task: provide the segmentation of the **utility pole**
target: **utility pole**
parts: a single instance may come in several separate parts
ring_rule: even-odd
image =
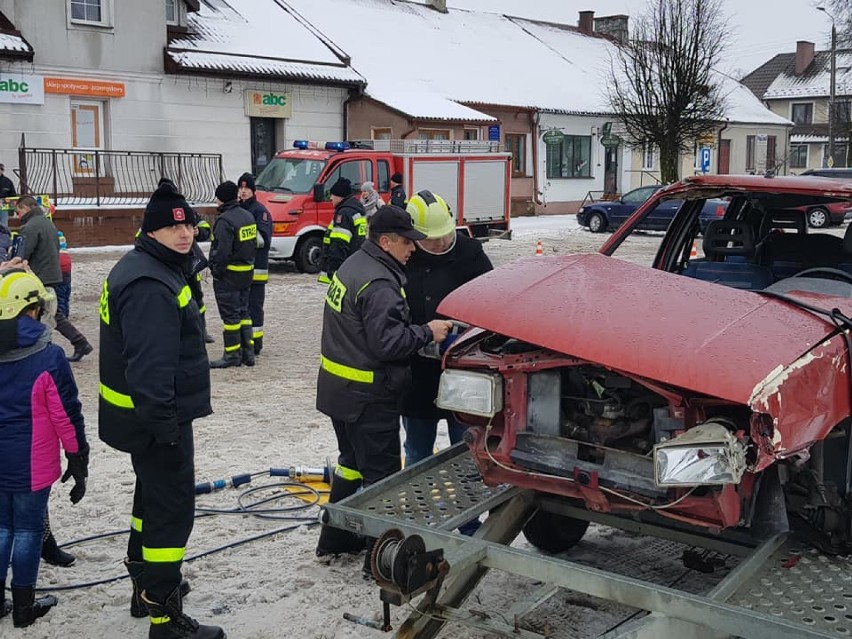
[[[830,19],[832,24],[831,35],[830,66],[830,81],[828,109],[828,153],[827,164],[830,169],[834,165],[835,134],[834,136],[835,122],[836,73],[836,43],[837,36],[835,20],[834,16],[827,11],[825,7],[821,6],[816,9],[825,13]]]

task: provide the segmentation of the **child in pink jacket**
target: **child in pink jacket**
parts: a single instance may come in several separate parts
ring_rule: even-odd
[[[35,587],[39,566],[45,513],[51,486],[61,475],[60,442],[69,464],[62,480],[74,477],[75,484],[71,491],[71,501],[76,504],[85,494],[89,447],[85,438],[83,418],[76,383],[63,350],[51,342],[51,329],[39,321],[42,316],[52,316],[55,298],[34,275],[21,269],[0,270],[0,617],[7,616],[11,608],[14,627],[27,627],[58,602],[54,596],[35,598]],[[5,594],[6,578],[10,564],[12,569],[12,607],[7,604]]]

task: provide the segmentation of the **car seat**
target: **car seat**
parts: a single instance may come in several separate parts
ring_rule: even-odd
[[[835,236],[823,233],[808,234],[805,213],[801,211],[780,210],[769,212],[761,225],[761,229],[766,231],[765,237],[760,243],[757,250],[758,259],[756,261],[770,269],[775,281],[791,277],[805,269],[819,267],[836,267],[843,259],[843,240]],[[795,232],[783,232],[784,229],[797,231]]]
[[[705,281],[714,282],[741,289],[758,290],[772,283],[772,274],[769,268],[753,263],[755,252],[754,236],[752,227],[744,221],[726,220],[715,220],[708,223],[704,233],[703,248],[707,260],[692,260],[682,274]],[[727,262],[728,257],[736,259]]]

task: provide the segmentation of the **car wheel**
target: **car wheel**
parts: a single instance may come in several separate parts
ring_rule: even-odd
[[[313,274],[319,272],[320,256],[322,248],[322,235],[314,234],[302,238],[299,242],[295,251],[294,260],[297,268],[300,272]]]
[[[578,519],[545,511],[539,510],[527,523],[523,529],[523,534],[527,541],[538,549],[548,553],[557,553],[565,551],[576,545],[583,537],[589,525],[588,521]]]
[[[597,233],[602,232],[606,230],[607,225],[606,220],[603,215],[597,212],[594,212],[589,216],[588,221],[588,227],[592,233]]]
[[[811,228],[822,228],[828,226],[830,223],[830,216],[828,211],[822,207],[816,207],[808,210],[808,223]]]

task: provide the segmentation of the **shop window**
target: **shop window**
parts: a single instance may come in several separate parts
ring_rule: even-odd
[[[548,178],[586,178],[591,177],[591,137],[566,135],[559,144],[546,145],[546,173]]]
[[[521,177],[526,175],[526,135],[520,134],[505,134],[506,146],[506,150],[512,154],[512,173],[513,177]]]

